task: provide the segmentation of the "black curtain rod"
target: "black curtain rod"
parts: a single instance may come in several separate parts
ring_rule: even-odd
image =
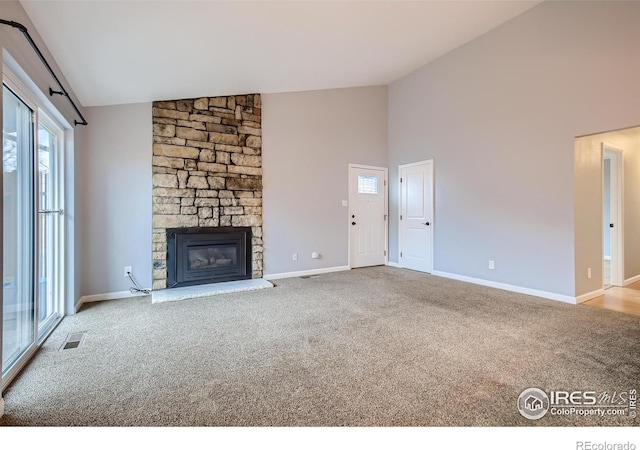
[[[55,94],[62,95],[66,97],[82,121],[74,121],[74,125],[88,125],[86,120],[73,101],[66,90],[61,83],[51,67],[38,47],[30,35],[26,27],[18,22],[0,19],[0,24],[7,25],[17,29],[21,31],[52,77],[58,85],[60,91],[56,91],[49,87],[49,95],[52,96]]]

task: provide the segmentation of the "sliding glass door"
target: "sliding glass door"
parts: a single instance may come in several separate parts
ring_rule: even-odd
[[[3,85],[3,249],[3,331],[2,372],[3,376],[31,347],[35,342],[33,269],[34,195],[33,159],[32,152],[34,141],[33,125],[34,111],[11,91]]]
[[[62,175],[62,130],[31,102],[3,84],[3,296],[2,385],[7,384],[26,362],[35,350],[62,317],[63,268]]]

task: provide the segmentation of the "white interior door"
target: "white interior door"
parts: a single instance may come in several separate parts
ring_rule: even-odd
[[[352,268],[380,265],[386,264],[387,226],[387,169],[367,166],[350,165],[349,214],[350,240],[350,264]]]
[[[401,194],[400,223],[400,266],[406,268],[429,273],[433,270],[432,256],[433,224],[433,160],[400,166]]]

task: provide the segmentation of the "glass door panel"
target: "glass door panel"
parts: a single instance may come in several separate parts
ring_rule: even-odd
[[[33,157],[34,135],[32,125],[33,111],[10,90],[3,85],[3,329],[2,373],[3,377],[25,353],[35,344],[35,310],[33,290],[33,228],[34,220]]]
[[[43,123],[43,116],[41,112],[38,125],[38,183],[37,187],[38,203],[38,264],[38,284],[37,288],[38,296],[38,321],[39,337],[43,337],[56,322],[59,316],[60,292],[60,282],[59,269],[61,265],[59,260],[60,250],[60,224],[62,211],[58,199],[58,146],[61,130],[50,124]]]

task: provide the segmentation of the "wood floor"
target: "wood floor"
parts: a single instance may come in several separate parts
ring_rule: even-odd
[[[640,316],[640,281],[625,287],[611,287],[605,290],[605,294],[582,303],[582,305],[597,307]]]

